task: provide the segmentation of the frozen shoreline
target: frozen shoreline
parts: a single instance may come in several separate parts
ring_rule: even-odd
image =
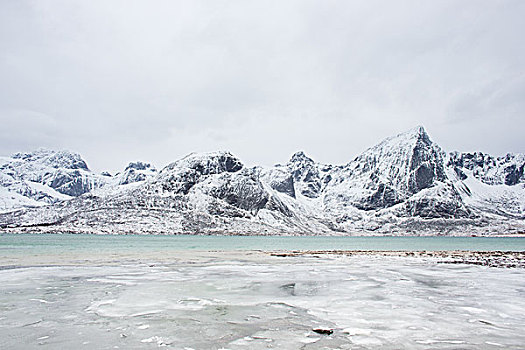
[[[525,340],[522,330],[525,325],[525,301],[522,288],[525,277],[525,269],[494,268],[464,264],[462,259],[493,257],[523,259],[523,252],[502,252],[318,251],[276,251],[264,250],[220,251],[186,251],[101,252],[85,251],[46,252],[32,255],[0,255],[0,305],[5,311],[0,320],[0,347],[15,349],[40,348],[46,349],[87,347],[94,348],[157,348],[161,346],[176,349],[265,349],[269,346],[281,349],[416,349],[448,349],[459,346],[463,349],[479,349],[518,348]],[[461,262],[457,265],[439,263],[447,260]]]
[[[323,259],[338,257],[350,257],[355,259],[371,257],[377,259],[410,259],[423,262],[443,264],[460,264],[475,265],[499,268],[516,268],[525,269],[525,251],[475,251],[453,250],[440,251],[378,250],[267,250],[258,249],[254,250],[234,250],[230,251],[214,250],[172,251],[164,252],[150,251],[138,252],[134,251],[126,252],[96,252],[72,251],[56,253],[44,253],[32,255],[6,254],[0,255],[0,271],[16,267],[58,266],[106,265],[110,266],[126,264],[169,264],[174,263],[208,261],[212,259],[222,260],[239,259],[257,263],[263,263],[273,261],[278,264],[281,258],[305,257]]]

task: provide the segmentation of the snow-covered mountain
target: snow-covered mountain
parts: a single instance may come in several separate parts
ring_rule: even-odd
[[[1,187],[0,206],[0,211],[6,211],[14,208],[28,206],[39,206],[54,203],[61,200],[66,200],[86,193],[101,185],[100,179],[90,172],[86,164],[78,154],[65,151],[53,151],[40,149],[31,153],[17,153],[9,157],[0,157],[0,183]]]
[[[56,151],[45,149],[40,149],[29,153],[17,153],[9,157],[0,157],[0,212],[6,212],[21,208],[32,207],[38,207],[74,198],[90,192],[99,193],[113,192],[124,186],[119,186],[143,181],[155,174],[156,170],[149,164],[140,162],[130,163],[123,172],[112,176],[108,173],[98,174],[92,172],[79,154],[67,151]]]
[[[317,163],[302,152],[295,153],[287,164],[270,167],[247,167],[230,152],[191,154],[157,171],[151,165],[140,162],[132,163],[121,173],[112,176],[108,174],[93,174],[78,154],[42,150],[0,159],[0,200],[3,204],[0,225],[3,231],[16,232],[150,233],[155,234],[197,233],[208,234],[336,234],[340,235],[363,234],[455,234],[459,235],[525,233],[525,156],[513,155],[497,158],[480,153],[446,153],[430,139],[422,126],[382,141],[346,164],[336,166]]]

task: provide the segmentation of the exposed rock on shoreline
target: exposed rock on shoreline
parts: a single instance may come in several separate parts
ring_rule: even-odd
[[[269,252],[270,256],[283,257],[310,256],[315,257],[320,257],[324,255],[365,256],[404,257],[437,259],[437,263],[456,264],[466,264],[505,268],[525,268],[525,251],[520,252],[508,251],[381,251],[359,250],[352,251],[348,250],[323,250],[317,251],[307,250],[309,251]]]

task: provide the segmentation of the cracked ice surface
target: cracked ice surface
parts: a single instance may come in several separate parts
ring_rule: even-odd
[[[0,349],[60,348],[137,349],[165,347],[176,349],[409,349],[474,349],[523,348],[525,341],[525,269],[498,269],[479,266],[437,264],[430,259],[375,257],[371,256],[273,257],[257,252],[173,252],[164,256],[101,254],[89,257],[69,255],[28,258],[29,264],[4,264],[0,274]],[[313,327],[334,329],[333,335],[322,335],[312,332]]]

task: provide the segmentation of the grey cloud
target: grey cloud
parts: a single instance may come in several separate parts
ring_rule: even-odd
[[[304,149],[322,162],[344,163],[381,138],[423,123],[433,138],[446,148],[482,149],[493,153],[524,152],[523,133],[525,50],[520,37],[525,30],[525,3],[521,1],[378,1],[140,1],[21,1],[0,2],[0,117],[3,122],[0,154],[41,146],[70,148],[83,154],[94,169],[116,171],[132,159],[146,159],[161,166],[192,151],[230,149],[248,163],[270,164],[285,161],[295,150]],[[21,134],[21,125],[40,125],[31,114],[46,116],[52,121]],[[491,130],[498,131],[488,139],[485,135]]]
[[[51,147],[60,147],[64,136],[64,131],[56,120],[50,116],[38,112],[27,110],[0,110],[0,139],[4,150],[8,153],[13,153],[28,148]]]

